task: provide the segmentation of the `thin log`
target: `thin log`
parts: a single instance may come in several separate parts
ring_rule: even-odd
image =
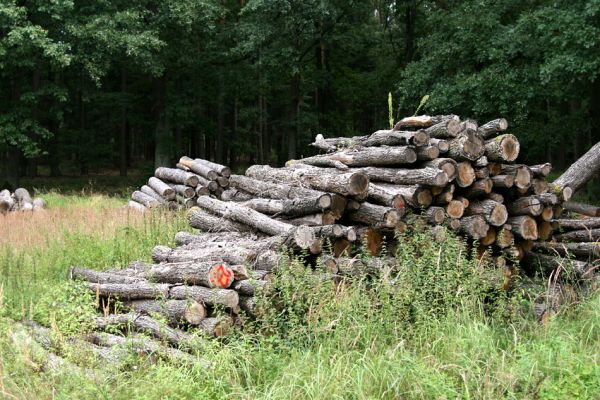
[[[553,237],[558,241],[562,241],[585,242],[593,242],[600,241],[600,228],[590,229],[574,230],[569,232],[556,235]]]
[[[218,172],[204,164],[198,162],[188,157],[185,156],[180,158],[179,163],[190,169],[193,172],[210,181],[214,181],[219,175]]]
[[[153,265],[146,275],[154,281],[164,283],[183,283],[191,285],[200,285],[212,288],[217,288],[226,289],[234,282],[234,274],[232,269],[225,263],[215,263],[211,261],[171,264],[163,264]]]
[[[227,178],[231,176],[231,171],[229,167],[225,166],[206,160],[197,158],[193,161],[196,163],[204,165],[209,168],[215,171],[220,175],[223,177]]]
[[[196,196],[196,192],[194,188],[192,187],[180,184],[169,184],[170,187],[174,189],[177,194],[187,199],[190,199]]]
[[[161,180],[155,177],[151,177],[148,181],[148,186],[150,187],[161,196],[167,200],[171,200],[175,199],[176,194],[174,189],[173,189]]]
[[[253,232],[255,229],[245,224],[229,220],[204,211],[198,207],[192,207],[187,213],[187,218],[191,227],[208,232]]]
[[[382,228],[394,228],[401,219],[403,214],[399,209],[380,206],[369,203],[363,203],[360,209],[347,214],[349,220],[355,223],[362,223],[370,226]]]
[[[203,319],[207,318],[207,312],[205,306],[199,302],[184,300],[168,300],[164,301],[150,300],[137,300],[125,303],[126,307],[135,312],[151,316],[154,314],[159,314],[164,317],[171,324],[176,324],[187,323],[193,325],[199,325]]]
[[[556,219],[552,221],[556,228],[564,231],[572,230],[595,229],[600,228],[600,217],[593,217],[595,218],[579,219]]]
[[[516,164],[500,164],[500,170],[502,174],[510,174],[514,176],[514,184],[517,188],[522,189],[526,189],[530,187],[533,176],[533,174],[528,166],[524,165]]]

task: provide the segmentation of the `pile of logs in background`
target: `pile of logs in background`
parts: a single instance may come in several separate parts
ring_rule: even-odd
[[[4,190],[0,191],[0,214],[17,211],[38,211],[46,208],[46,202],[41,198],[32,198],[28,190],[23,188],[18,188],[11,194],[9,190]]]
[[[134,263],[125,269],[98,272],[82,268],[71,269],[72,278],[84,280],[103,302],[105,314],[95,322],[99,330],[111,326],[130,326],[157,336],[164,335],[150,316],[156,313],[162,314],[173,327],[166,340],[174,344],[187,337],[184,327],[196,327],[213,336],[226,335],[242,312],[251,317],[259,314],[254,295],[268,285],[273,272],[293,253],[304,253],[307,261],[324,267],[335,279],[358,273],[377,274],[389,258],[357,258],[362,252],[377,256],[385,245],[388,250],[400,245],[398,235],[414,224],[430,225],[433,240],[443,240],[444,227],[463,235],[482,257],[490,257],[503,272],[505,290],[511,286],[511,277],[520,270],[530,273],[551,272],[565,263],[558,255],[574,255],[573,270],[579,279],[593,275],[599,252],[600,218],[568,219],[572,212],[592,214],[597,208],[569,202],[570,196],[599,168],[588,166],[598,158],[596,146],[555,182],[547,182],[550,164],[530,165],[515,163],[521,147],[516,137],[507,132],[507,120],[497,119],[481,125],[449,115],[411,117],[401,120],[392,130],[381,130],[367,136],[348,138],[324,138],[319,135],[313,144],[322,154],[288,162],[284,168],[254,165],[243,175],[231,174],[229,168],[204,160],[182,157],[176,168],[159,168],[146,185],[132,195],[130,207],[142,211],[153,207],[186,208],[190,225],[202,231],[197,234],[181,232],[175,236],[177,247],[156,246],[151,254],[155,264]],[[114,298],[122,300],[124,307],[117,314],[109,302]],[[322,254],[326,244],[331,244],[332,254]]]

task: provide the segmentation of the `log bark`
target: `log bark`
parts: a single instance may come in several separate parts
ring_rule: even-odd
[[[2,190],[4,191],[0,191],[0,213],[6,213],[8,212],[13,208],[14,204],[14,200],[8,190]]]
[[[445,219],[446,214],[444,209],[445,208],[432,206],[427,209],[425,213],[427,218],[428,223],[432,225],[439,225],[443,223]]]
[[[225,178],[229,178],[231,175],[231,171],[229,167],[206,160],[197,158],[193,160],[195,163],[204,165],[210,169],[215,171],[220,175]]]
[[[403,128],[427,128],[445,121],[450,120],[454,120],[459,121],[458,116],[454,115],[440,115],[434,116],[423,115],[419,116],[406,117],[402,119],[394,125],[394,130],[400,130]]]
[[[429,136],[424,130],[412,131],[382,130],[380,130],[361,140],[357,143],[362,146],[404,146],[408,145],[419,146],[425,146],[429,141]]]
[[[175,233],[174,240],[177,246],[183,246],[194,243],[197,244],[208,245],[215,242],[219,243],[222,242],[254,242],[260,240],[260,236],[250,233],[223,232],[215,233],[203,233],[195,234],[183,231]]]
[[[335,216],[330,213],[327,212],[323,213],[319,213],[311,214],[293,218],[281,219],[277,219],[283,222],[291,224],[295,226],[301,226],[303,225],[311,227],[335,224],[336,220]]]
[[[552,235],[553,231],[552,226],[549,222],[545,221],[539,221],[538,224],[538,239],[544,241],[545,241],[549,240]]]
[[[191,187],[196,187],[199,183],[198,177],[194,174],[178,169],[168,168],[164,167],[160,167],[155,170],[154,176],[164,181],[167,181]]]
[[[105,317],[96,317],[95,324],[98,329],[123,328],[127,329],[131,328],[136,331],[146,333],[156,338],[167,342],[174,346],[179,346],[183,345],[191,339],[190,335],[180,330],[164,326],[150,317],[133,313],[128,314],[112,314]]]
[[[194,188],[189,186],[178,184],[169,184],[170,187],[175,190],[176,194],[177,194],[183,197],[183,198],[190,199],[196,196],[196,192]]]
[[[593,242],[600,241],[600,228],[596,228],[592,229],[574,230],[569,232],[556,235],[553,237],[558,241],[562,241],[585,242]]]
[[[148,181],[148,186],[152,188],[154,191],[167,200],[171,200],[175,199],[176,194],[174,189],[173,189],[161,180],[155,177],[151,177]]]
[[[507,229],[503,228],[500,228],[497,233],[495,241],[496,247],[497,245],[500,249],[504,249],[509,247],[513,245],[514,243],[514,237],[511,231]]]
[[[488,194],[491,193],[493,186],[492,180],[489,177],[484,179],[480,179],[475,182],[470,186],[463,191],[462,194],[465,198],[471,199],[479,197],[483,197]]]
[[[188,246],[172,249],[165,261],[171,263],[210,262],[214,264],[225,263],[233,265],[246,263],[255,259],[258,251],[250,247],[251,243],[241,243],[221,242],[199,247],[195,244]]]
[[[324,155],[319,155],[298,160],[292,160],[287,162],[285,166],[289,166],[298,163],[320,167],[331,167],[341,169],[348,169],[348,167],[379,166],[396,166],[414,163],[417,159],[417,154],[413,148],[400,146],[398,147],[366,147],[361,149],[340,151]]]
[[[249,168],[245,173],[250,177],[267,181],[285,181],[294,184],[309,186],[313,189],[329,192],[337,193],[343,196],[358,196],[363,198],[367,198],[369,180],[367,176],[359,171],[355,172],[340,173],[336,170],[306,166],[299,168],[272,168],[268,166],[255,165]]]
[[[382,228],[394,228],[401,219],[403,214],[399,209],[380,206],[369,203],[363,203],[360,209],[347,214],[349,220],[355,223],[362,223],[373,227]]]
[[[440,152],[437,146],[430,145],[428,146],[424,146],[416,148],[416,151],[417,159],[421,161],[430,161],[435,159],[439,157],[440,153]]]
[[[193,172],[210,181],[214,181],[219,175],[216,171],[202,163],[199,163],[192,159],[184,156],[180,158],[179,163],[180,164],[188,168]]]
[[[406,204],[403,196],[397,193],[393,190],[389,190],[387,186],[379,184],[369,183],[368,199],[372,202],[376,204],[388,207],[404,209]]]
[[[150,283],[146,281],[137,281],[139,282],[121,283],[89,283],[88,288],[93,291],[99,296],[106,297],[114,297],[125,300],[144,299],[163,299],[169,297],[169,285],[165,284],[160,284]]]
[[[592,229],[596,229],[600,228],[600,217],[593,217],[595,218],[579,219],[556,219],[552,221],[556,228],[564,231],[575,230]]]
[[[180,300],[167,300],[163,301],[151,300],[135,300],[125,303],[125,306],[136,313],[152,316],[154,314],[159,314],[164,317],[171,324],[178,324],[187,323],[191,325],[199,325],[203,319],[207,318],[207,312],[204,305],[196,301]]]
[[[102,272],[84,268],[70,267],[68,277],[72,280],[83,280],[92,283],[110,283],[127,284],[146,281],[143,277],[121,275],[109,272]]]
[[[562,204],[563,209],[587,216],[594,217],[600,217],[600,207],[582,203],[567,201]]]
[[[212,337],[223,337],[228,335],[231,331],[234,325],[233,319],[229,316],[221,316],[217,317],[204,318],[197,327],[207,334]]]
[[[537,224],[535,220],[529,216],[525,215],[523,216],[509,217],[506,222],[512,226],[512,232],[517,235],[524,239],[529,240],[536,240],[538,237]]]
[[[549,192],[556,194],[562,201],[566,202],[570,200],[572,196],[573,192],[573,190],[569,187],[561,187],[552,183],[548,183],[548,188]]]
[[[600,243],[594,242],[563,243],[552,242],[535,242],[533,249],[537,251],[541,251],[545,253],[556,255],[557,254],[561,256],[574,256],[582,258],[592,258],[596,259],[600,258]]]
[[[439,194],[435,196],[433,200],[433,204],[440,206],[444,206],[448,204],[452,201],[454,197],[455,185],[451,184],[450,184],[443,188],[443,189]]]
[[[549,163],[545,163],[543,164],[533,165],[529,166],[530,169],[536,178],[543,178],[547,177],[550,173],[552,169],[552,165]]]
[[[494,187],[503,188],[510,188],[514,185],[515,179],[516,178],[512,175],[495,175],[490,178],[492,181]]]
[[[250,208],[256,211],[267,214],[279,214],[291,216],[300,216],[323,212],[331,206],[331,198],[328,196],[322,196],[317,198],[299,198],[282,200],[276,199],[271,199],[255,198],[251,200],[240,203],[242,205]]]
[[[147,194],[140,191],[134,191],[131,196],[132,200],[142,205],[147,208],[155,208],[160,206],[161,204],[159,201],[154,198],[147,195]]]
[[[384,183],[384,187],[391,191],[394,191],[396,194],[401,195],[406,203],[415,208],[419,208],[428,207],[431,205],[433,198],[431,191],[425,187],[418,185],[405,186],[401,185],[385,185]]]
[[[575,192],[581,188],[600,171],[600,142],[598,142],[587,152],[573,164],[559,177],[553,183],[560,188],[569,187]]]
[[[190,285],[199,285],[214,288],[227,289],[234,282],[234,274],[232,269],[225,263],[217,263],[210,261],[199,261],[190,263],[164,264],[153,265],[147,273],[148,278],[155,282],[168,283],[184,283]],[[227,248],[223,250],[227,253]]]
[[[448,176],[441,170],[432,168],[412,169],[396,169],[388,168],[367,167],[356,170],[362,172],[370,179],[376,182],[383,182],[392,183],[400,185],[418,185],[441,186],[445,186],[448,182]]]
[[[449,145],[447,141],[443,139],[437,139],[433,138],[429,140],[429,144],[438,147],[439,152],[443,154],[449,151]]]
[[[456,119],[450,119],[445,121],[440,122],[425,129],[428,135],[432,138],[454,138],[458,135],[461,130],[461,125]]]
[[[514,176],[514,184],[517,188],[522,189],[526,189],[530,187],[533,176],[533,174],[528,166],[516,164],[500,164],[499,170],[503,174],[510,174]]]
[[[211,289],[201,286],[192,286],[180,285],[178,286],[173,286],[169,292],[169,298],[173,299],[188,300],[193,300],[211,306],[222,306],[229,309],[236,310],[238,306],[239,297],[237,292],[235,290],[227,289]]]
[[[27,189],[19,188],[15,190],[14,195],[15,201],[19,211],[33,211],[33,201]]]
[[[254,196],[242,190],[237,189],[233,188],[226,189],[221,195],[221,200],[226,201],[230,201],[241,202],[251,200],[255,197]]]
[[[512,162],[516,160],[519,154],[520,148],[520,144],[517,138],[511,134],[504,134],[485,142],[485,154],[488,160],[498,162]]]
[[[456,182],[459,187],[468,187],[473,184],[476,178],[474,169],[471,163],[472,162],[464,161],[457,164],[457,169]]]
[[[187,218],[189,223],[193,228],[200,229],[207,232],[252,232],[256,230],[245,224],[229,220],[225,218],[219,217],[204,211],[197,207],[192,207],[187,213]]]
[[[471,202],[469,206],[465,211],[465,215],[479,215],[483,216],[488,223],[494,226],[501,226],[505,224],[508,218],[508,213],[506,207],[502,204],[496,202],[492,200],[483,200],[481,201]]]
[[[460,219],[460,230],[468,235],[474,239],[481,239],[485,237],[489,228],[489,226],[485,221],[483,217],[479,216],[468,216]]]
[[[542,212],[544,207],[538,197],[534,196],[527,197],[522,197],[517,199],[511,203],[508,204],[507,207],[508,212],[512,215],[524,215],[539,216]]]
[[[475,161],[485,154],[485,144],[482,138],[475,133],[469,132],[461,132],[455,139],[449,140],[448,144],[449,144],[448,156],[456,160],[462,160]]]
[[[234,282],[233,289],[241,295],[252,296],[265,288],[268,281],[262,280],[248,279],[250,280],[245,280]]]
[[[127,207],[134,210],[138,212],[144,213],[147,209],[145,206],[133,200],[130,200],[127,205]]]
[[[485,140],[489,139],[495,136],[500,132],[502,132],[506,130],[508,126],[507,119],[501,118],[490,121],[483,125],[478,127],[478,132],[482,135]]]

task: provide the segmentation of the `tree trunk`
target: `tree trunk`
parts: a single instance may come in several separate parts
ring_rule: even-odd
[[[198,177],[194,174],[177,169],[160,167],[155,170],[154,176],[160,179],[171,182],[189,186],[194,187],[198,186],[199,182]]]
[[[518,139],[514,135],[508,134],[504,134],[485,142],[485,154],[488,160],[498,162],[512,162],[519,156],[520,146]]]
[[[558,178],[553,183],[560,188],[569,187],[575,192],[581,188],[600,171],[600,142],[598,142],[587,152],[573,164]]]

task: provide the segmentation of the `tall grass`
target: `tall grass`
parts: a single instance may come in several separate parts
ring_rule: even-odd
[[[86,315],[91,302],[76,286],[66,285],[66,268],[73,263],[101,269],[140,258],[146,260],[154,243],[169,243],[174,232],[185,227],[184,218],[158,215],[129,219],[119,212],[103,214],[98,210],[98,217],[106,224],[114,224],[114,229],[87,231],[86,223],[73,230],[55,231],[35,248],[5,248],[0,258],[0,293],[0,368],[0,397],[24,399],[38,398],[117,399],[414,399],[505,399],[597,399],[600,392],[600,371],[598,353],[600,346],[600,298],[597,294],[582,304],[564,310],[542,327],[529,316],[527,300],[497,291],[498,273],[493,267],[470,260],[464,243],[451,236],[442,244],[432,243],[424,233],[414,232],[403,237],[397,256],[398,262],[390,265],[379,279],[360,276],[338,284],[323,278],[324,271],[313,271],[297,260],[282,268],[258,303],[265,312],[243,332],[224,340],[200,340],[195,350],[213,365],[208,371],[199,365],[185,367],[136,359],[120,368],[104,364],[94,376],[76,371],[37,372],[30,355],[14,347],[9,335],[13,328],[7,316],[19,318],[34,308],[33,316],[39,319],[52,312],[52,304],[66,310],[56,321],[61,325],[73,323],[70,314]]]

